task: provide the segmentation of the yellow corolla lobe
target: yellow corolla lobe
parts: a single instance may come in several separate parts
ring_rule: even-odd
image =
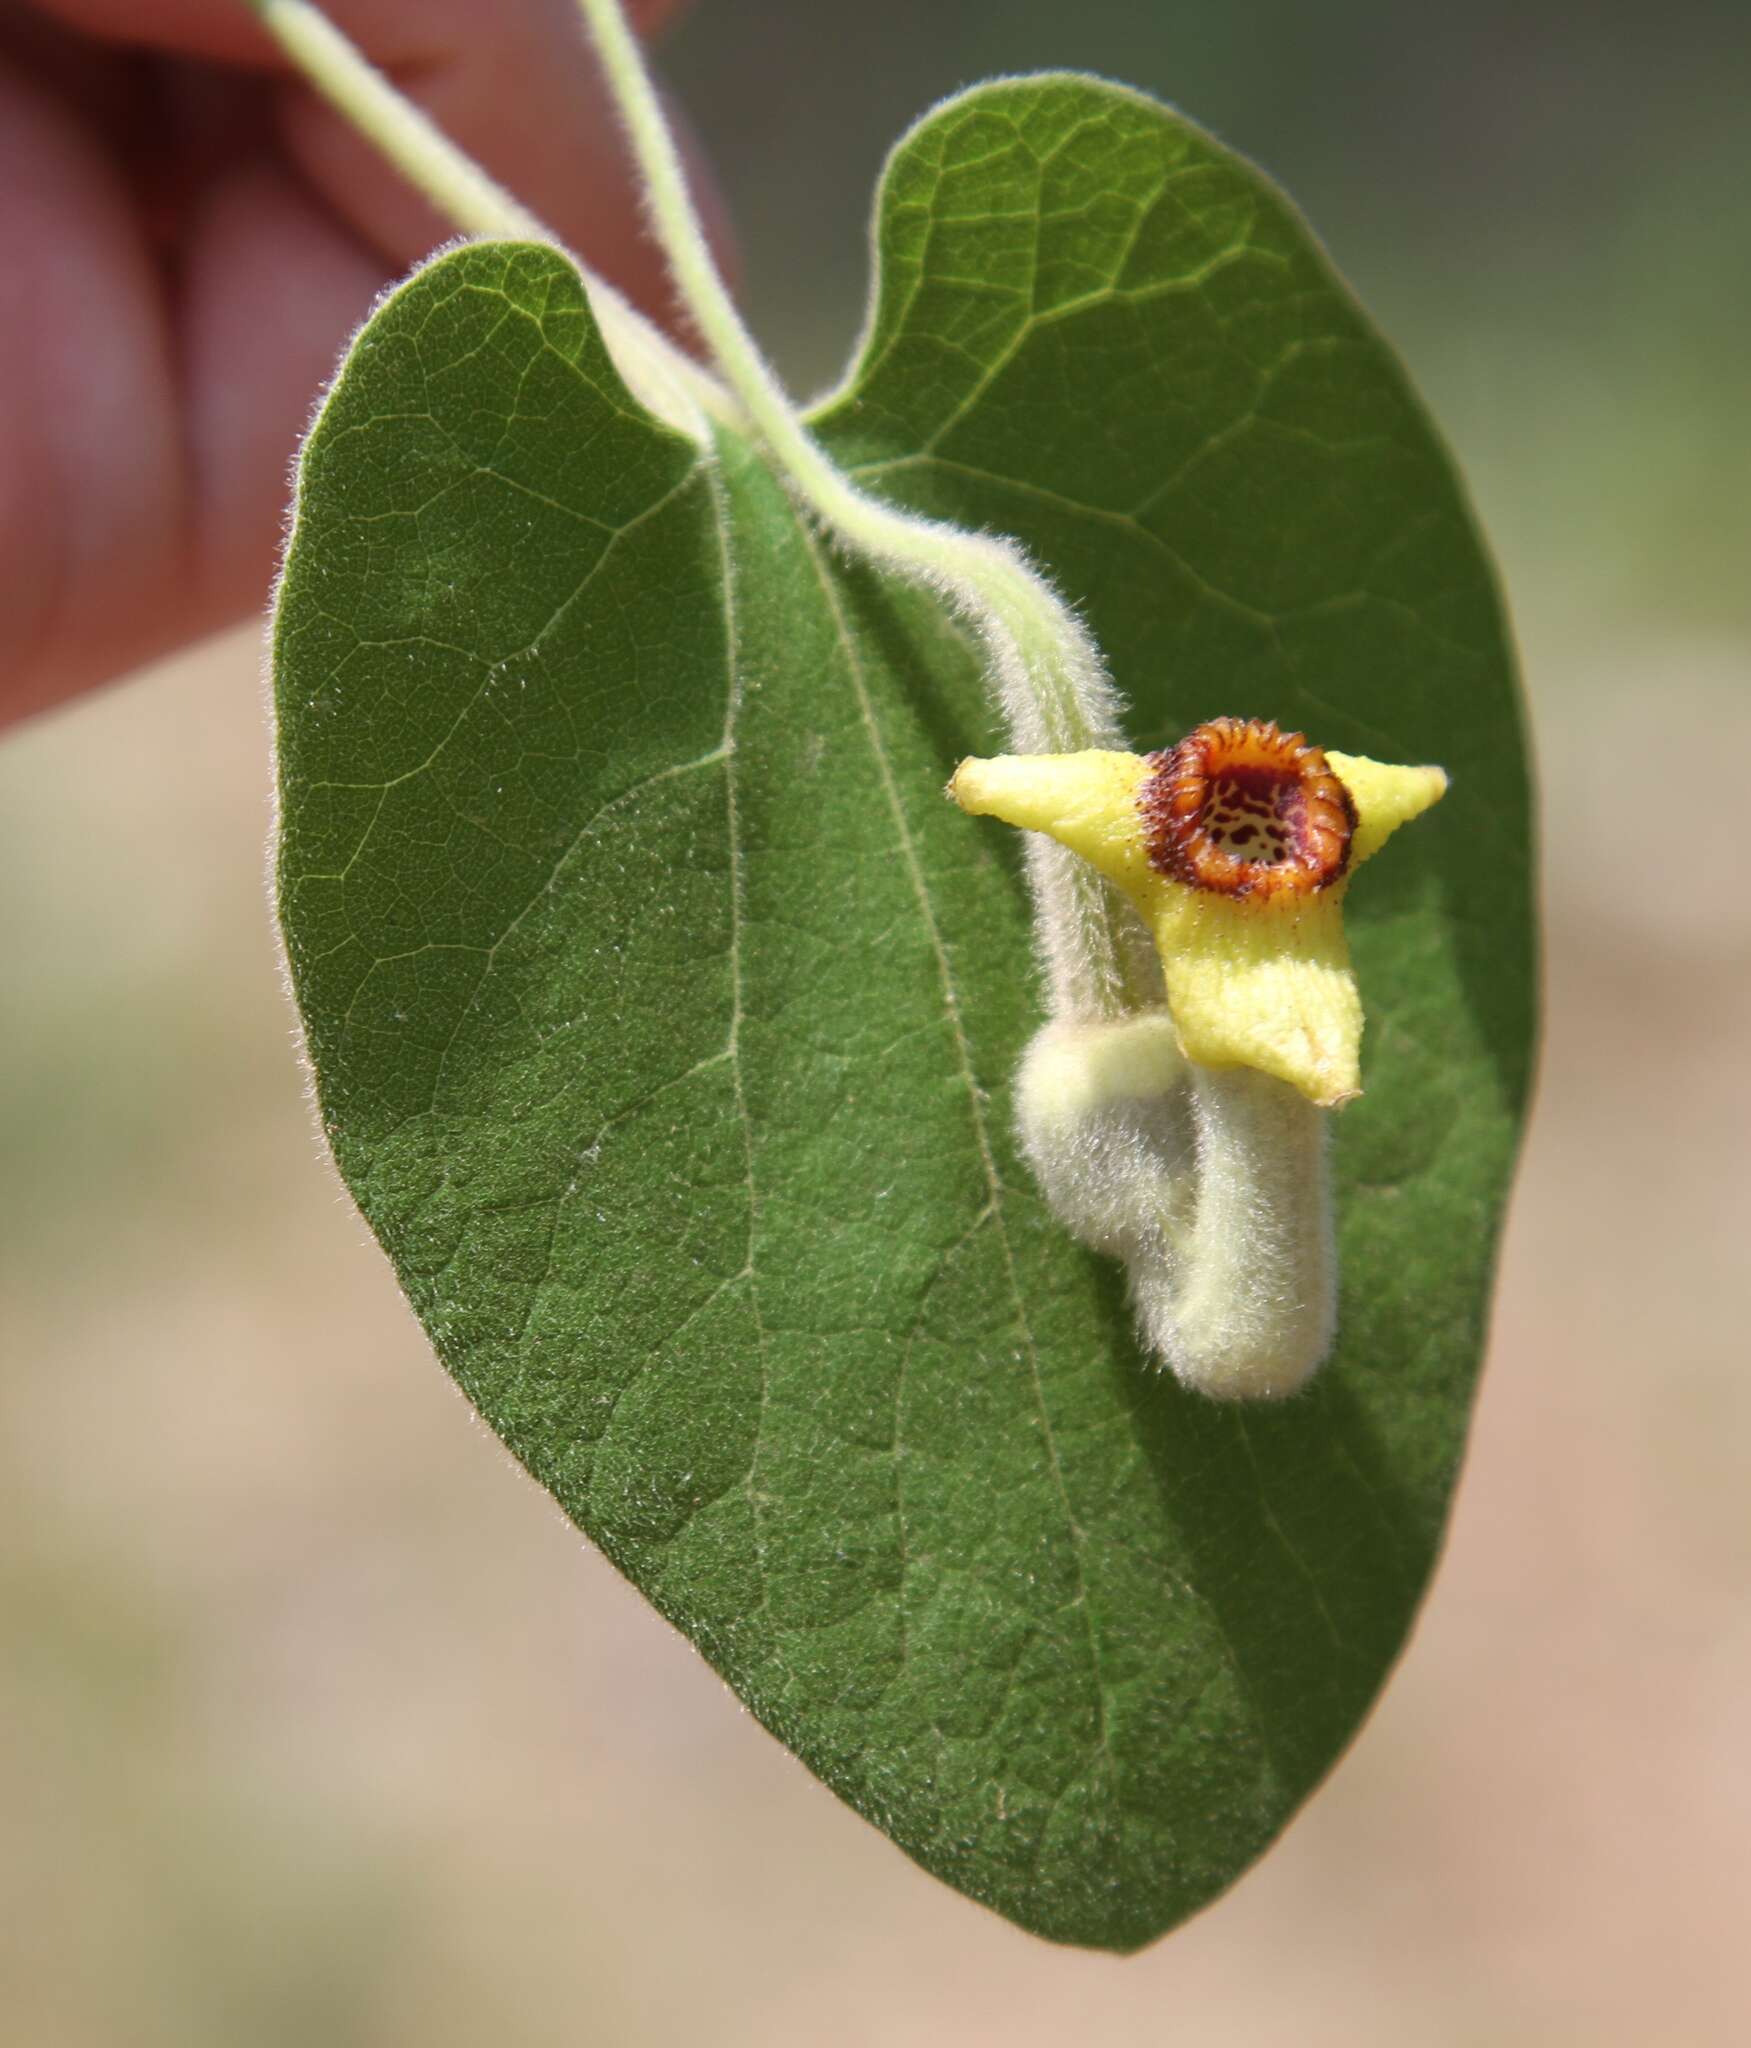
[[[1249,1066],[1279,1077],[1321,1106],[1335,1106],[1359,1094],[1362,1010],[1342,924],[1342,901],[1352,874],[1396,829],[1440,799],[1448,780],[1439,768],[1395,766],[1318,749],[1264,722],[1221,719],[1199,727],[1175,748],[1147,757],[1108,751],[969,759],[958,768],[949,790],[963,809],[1047,834],[1089,861],[1132,901],[1151,931],[1162,963],[1168,1007],[1185,1057],[1209,1067]]]
[[[1409,822],[1439,801],[1449,787],[1447,773],[1439,767],[1394,765],[1332,751],[1326,757],[1349,791],[1356,808],[1357,820],[1351,848],[1351,868],[1375,855],[1399,826]]]
[[[949,785],[949,792],[962,809],[973,815],[992,815],[1018,827],[1041,831],[1080,854],[1133,896],[1148,888],[1151,878],[1139,814],[1140,793],[1153,774],[1149,759],[1127,752],[1093,750],[1067,755],[1021,755],[963,759]]]

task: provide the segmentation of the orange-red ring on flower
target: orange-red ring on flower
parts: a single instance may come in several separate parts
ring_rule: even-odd
[[[1201,724],[1175,747],[1149,756],[1151,772],[1138,793],[1148,861],[1158,874],[1214,893],[1256,900],[1317,891],[1338,882],[1347,869],[1355,821],[1354,802],[1322,752],[1299,733],[1283,734],[1274,722],[1223,717]]]

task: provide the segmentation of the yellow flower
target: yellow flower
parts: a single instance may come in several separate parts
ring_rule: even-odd
[[[1169,1010],[1185,1057],[1210,1067],[1252,1066],[1290,1083],[1316,1104],[1335,1107],[1360,1093],[1361,1006],[1342,923],[1342,903],[1352,874],[1400,826],[1440,800],[1448,781],[1440,768],[1395,766],[1319,749],[1269,723],[1224,718],[1199,727],[1175,748],[1149,757],[1107,751],[965,760],[949,786],[961,808],[1047,834],[1086,859],[1122,890],[1146,920],[1161,958]]]

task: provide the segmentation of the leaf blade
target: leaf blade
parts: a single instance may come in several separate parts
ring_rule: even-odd
[[[825,1781],[947,1880],[1052,1938],[1129,1949],[1196,1909],[1264,1846],[1347,1740],[1398,1648],[1433,1559],[1461,1446],[1526,1027],[1524,1000],[1498,990],[1497,1048],[1461,1000],[1464,923],[1441,910],[1464,865],[1447,839],[1378,892],[1356,945],[1389,1059],[1340,1148],[1348,1295],[1342,1356],[1309,1397],[1280,1412],[1218,1411],[1146,1371],[1111,1269],[1072,1248],[1033,1195],[1008,1135],[1007,1072],[1032,1020],[1016,859],[937,796],[952,761],[990,735],[975,664],[929,601],[829,556],[756,455],[725,434],[714,461],[638,414],[602,353],[575,277],[553,251],[472,249],[441,259],[373,319],[310,443],[278,628],[283,918],[325,1119],[341,1168],[452,1373],[529,1469]],[[1157,683],[1163,650],[1315,711],[1321,645],[1386,679],[1381,617],[1298,589],[1275,541],[1225,515],[1182,521],[1169,548],[1090,498],[1091,445],[1114,504],[1184,426],[1180,388],[1158,391],[1145,433],[1089,435],[1087,420],[1163,366],[1113,325],[1099,265],[1126,264],[1145,305],[1202,306],[1204,440],[1266,317],[1242,300],[1225,354],[1207,301],[1234,288],[1208,248],[1269,201],[1273,236],[1303,234],[1249,171],[1148,102],[1083,80],[997,86],[940,112],[896,153],[883,197],[883,286],[860,380],[819,421],[830,448],[920,507],[1019,532],[1090,615],[1143,719],[1191,721],[1195,690]],[[1335,450],[1317,503],[1371,509],[1385,477],[1440,514],[1447,552],[1414,591],[1417,644],[1457,648],[1430,694],[1463,684],[1481,620],[1511,740],[1513,701],[1486,573],[1444,464],[1389,358],[1356,326],[1411,452]],[[1248,457],[1227,498],[1287,499],[1307,475],[1301,442],[1228,434]],[[1417,706],[1375,686],[1317,735],[1338,745],[1417,731]],[[1206,214],[1139,230],[1131,186],[1201,191]],[[1484,882],[1514,904],[1515,819],[1485,820]],[[930,212],[949,172],[974,194],[943,229]],[[988,375],[948,377],[973,335]],[[1322,573],[1344,580],[1346,531]]]

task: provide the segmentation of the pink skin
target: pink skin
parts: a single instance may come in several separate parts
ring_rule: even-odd
[[[282,531],[288,462],[317,392],[378,291],[453,232],[336,116],[300,86],[236,0],[0,0],[0,727],[78,694],[262,606]],[[325,11],[511,191],[644,308],[667,318],[671,309],[660,261],[642,231],[629,176],[572,0],[327,0]],[[678,10],[680,0],[630,0],[634,23],[647,34]]]

